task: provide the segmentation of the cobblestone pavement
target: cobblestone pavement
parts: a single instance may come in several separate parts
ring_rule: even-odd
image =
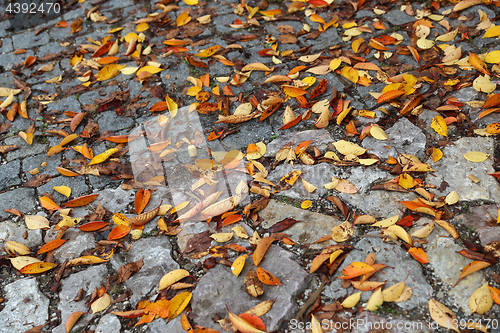
[[[483,60],[492,51],[500,52],[500,38],[480,38],[500,18],[500,8],[493,3],[469,1],[472,6],[452,12],[455,5],[445,1],[407,2],[340,2],[324,7],[289,1],[246,1],[248,8],[233,0],[201,1],[193,7],[182,1],[87,0],[54,2],[51,14],[40,15],[39,8],[48,2],[33,1],[36,14],[13,13],[15,2],[0,2],[0,105],[6,106],[0,115],[0,237],[6,250],[0,250],[0,332],[66,332],[65,325],[78,315],[82,315],[70,332],[185,332],[185,317],[198,332],[236,330],[228,319],[228,311],[240,315],[263,301],[275,301],[270,311],[257,312],[269,332],[310,332],[311,312],[340,331],[361,332],[420,332],[443,331],[429,316],[429,298],[445,304],[461,321],[482,322],[490,332],[499,332],[500,305],[481,315],[470,312],[469,297],[484,284],[500,288],[500,273],[495,259],[500,247],[499,211],[500,185],[491,174],[499,171],[498,137],[485,135],[486,126],[500,121],[498,108],[486,116],[480,106],[499,89],[480,92],[472,83],[483,74],[467,59],[469,52]],[[339,304],[355,291],[349,281],[339,279],[342,269],[353,262],[364,262],[369,253],[376,253],[376,263],[389,266],[369,278],[392,286],[404,280],[414,294],[406,301],[384,303],[377,311],[366,311],[372,291],[363,291],[357,307],[345,309]],[[334,227],[361,215],[368,223],[397,216],[410,222],[382,237],[378,228],[358,223],[343,227],[353,231],[340,258],[310,274],[313,259],[327,246],[338,244],[330,236]],[[262,296],[252,297],[250,271],[257,269],[249,257],[238,278],[234,273],[236,258],[256,252],[257,237],[275,237],[259,267],[271,272],[282,284],[261,286]],[[392,82],[421,97],[406,116],[398,116],[408,99],[377,103],[381,91]],[[327,105],[318,111],[299,91],[317,87],[324,78],[327,88],[317,99]],[[40,274],[22,274],[21,267],[39,261],[58,265]],[[182,274],[190,274],[171,287],[158,291],[163,276],[172,271]],[[464,278],[455,286],[464,267],[475,260],[492,264]],[[143,310],[148,303],[167,301],[170,314]],[[298,144],[311,140],[309,148],[293,163],[276,159],[289,160]],[[486,64],[493,86],[500,81],[498,60]],[[462,47],[456,62],[440,64],[452,51],[439,43]],[[284,106],[260,123],[261,112],[279,99]],[[421,265],[407,250],[424,248],[429,262]],[[381,68],[354,66],[363,78],[355,85],[349,67],[366,62]],[[66,242],[47,253],[37,253],[43,245],[60,238]],[[283,179],[300,170],[302,180],[289,187]],[[145,207],[137,200],[140,189],[150,190],[151,196]],[[335,144],[344,139],[360,146],[344,152]],[[436,132],[437,115],[447,124],[446,137]],[[127,236],[112,238],[120,221],[133,220],[120,230]],[[280,93],[280,85],[293,79],[296,90]],[[343,124],[338,113],[349,106],[353,108]],[[378,124],[389,140],[381,140],[371,124]],[[92,202],[85,205],[66,203],[82,196]],[[219,216],[229,210],[242,218],[229,225],[230,215]],[[456,30],[457,37],[444,41],[435,38]],[[415,179],[405,190],[399,174]],[[433,171],[405,173],[411,165]],[[417,199],[420,210],[401,203]],[[299,123],[287,129],[281,129],[290,118]],[[333,59],[343,60],[341,67],[331,70]],[[463,153],[480,152],[479,157],[465,159]],[[425,36],[438,46],[424,48]],[[104,221],[98,230],[85,223]],[[297,223],[278,229],[290,218]],[[136,315],[119,313],[139,309]],[[138,216],[139,207],[150,214]],[[149,71],[134,70],[148,64]],[[421,228],[432,231],[424,237]]]

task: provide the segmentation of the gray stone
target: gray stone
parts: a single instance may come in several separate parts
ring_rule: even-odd
[[[70,187],[72,190],[70,198],[75,198],[85,194],[89,192],[89,187],[85,183],[83,176],[71,177],[62,176],[53,178],[48,182],[42,186],[38,187],[38,192],[41,196],[46,192],[52,195],[55,202],[64,202],[69,201],[67,197],[53,190],[53,186],[62,186],[62,185]]]
[[[59,300],[58,308],[61,312],[61,324],[53,329],[52,333],[66,333],[64,324],[70,315],[77,311],[88,312],[89,308],[88,303],[89,297],[96,288],[100,288],[105,281],[108,272],[105,265],[94,265],[83,271],[72,274],[68,277],[61,280],[61,291],[59,294]],[[75,332],[82,329],[92,317],[92,314],[84,314],[75,325],[73,329]],[[74,301],[80,289],[83,289],[87,297],[77,302]]]
[[[23,54],[17,55],[10,52],[8,53],[0,54],[0,63],[3,67],[5,71],[9,71],[16,65],[23,62],[28,56],[33,54],[32,50],[27,52]]]
[[[331,234],[332,228],[342,222],[335,216],[330,216],[312,212],[307,210],[296,208],[278,201],[271,199],[267,207],[258,213],[263,219],[261,226],[266,229],[287,218],[292,218],[299,221],[289,228],[282,232],[289,234],[291,239],[295,242],[301,245],[310,244],[312,248],[322,248],[336,243],[332,240],[318,244],[312,244],[314,242],[323,236]]]
[[[226,304],[231,312],[237,314],[243,313],[264,300],[277,298],[274,304],[268,313],[261,317],[270,332],[280,330],[281,326],[294,317],[298,309],[295,300],[308,286],[312,276],[293,260],[293,254],[273,244],[267,252],[260,266],[269,271],[281,281],[282,286],[270,286],[264,285],[264,294],[257,299],[248,294],[243,282],[250,269],[255,269],[249,259],[244,269],[238,278],[233,275],[228,267],[218,265],[207,272],[200,280],[193,293],[191,304],[193,313],[199,316],[195,322],[201,326],[219,330],[221,326],[212,319],[217,313],[227,318]]]
[[[12,39],[7,37],[2,39],[2,45],[0,48],[0,54],[3,53],[5,53],[13,51]],[[0,22],[0,26],[2,22]],[[1,35],[1,31],[0,33]]]
[[[383,16],[393,25],[400,25],[415,21],[415,18],[412,16],[410,16],[403,11],[401,11],[398,6],[397,8],[389,12],[385,15]]]
[[[334,141],[326,129],[320,129],[318,130],[311,130],[299,132],[295,132],[289,133],[282,135],[270,142],[267,146],[265,157],[274,157],[277,152],[283,147],[288,144],[291,144],[292,148],[294,148],[300,143],[305,141],[312,140],[310,146],[313,147],[314,146],[323,152],[327,150],[327,147],[333,143]]]
[[[33,47],[42,45],[46,44],[50,41],[50,37],[47,31],[43,31],[36,36],[34,31],[29,31],[14,35],[12,37],[14,48],[17,49],[23,48],[28,49]]]
[[[483,162],[478,163],[469,161],[464,158],[462,154],[472,151],[479,151],[493,156],[494,152],[494,140],[490,138],[476,137],[478,138],[466,137],[458,140],[452,145],[447,146],[442,149],[444,157],[433,166],[437,171],[428,175],[427,182],[440,187],[443,181],[447,182],[449,186],[442,191],[436,190],[435,194],[441,196],[445,195],[454,190],[459,194],[460,201],[483,200],[493,202],[497,202],[500,197],[500,186],[495,180],[495,178],[486,174],[494,172],[492,156]],[[469,177],[471,174],[479,179],[479,183],[474,183]]]
[[[49,157],[45,154],[38,154],[40,155],[31,156],[26,158],[22,160],[22,170],[29,179],[33,176],[27,172],[33,169],[38,168],[42,174],[47,174],[51,176],[57,176],[61,174],[57,170],[57,168],[61,162],[60,157],[58,154]],[[44,167],[40,166],[44,162],[48,164]]]
[[[406,201],[414,199],[417,196],[413,193],[405,193],[392,191],[378,190],[369,191],[375,183],[382,183],[388,181],[394,177],[387,172],[372,167],[368,168],[355,167],[350,169],[352,175],[346,178],[360,190],[355,194],[340,193],[335,194],[347,203],[355,207],[359,214],[359,210],[376,218],[386,218],[400,213],[400,208],[404,207],[396,201]]]
[[[49,300],[39,289],[38,284],[35,278],[24,278],[6,285],[4,289],[6,302],[4,307],[0,314],[0,333],[23,332],[39,325],[45,324],[49,317],[48,309],[49,305]]]
[[[109,130],[116,131],[132,127],[134,125],[134,121],[127,117],[122,116],[118,116],[115,111],[107,111],[102,113],[97,122],[99,126],[99,131],[102,132]]]
[[[394,268],[387,267],[376,273],[369,278],[370,281],[386,281],[384,289],[402,281],[409,275],[405,282],[406,287],[414,288],[412,297],[407,301],[396,303],[401,308],[408,310],[423,306],[429,299],[429,295],[432,291],[432,287],[427,282],[423,274],[421,265],[407,253],[398,246],[388,243],[384,243],[380,238],[370,237],[361,239],[356,245],[355,249],[351,251],[334,275],[335,280],[325,288],[325,295],[334,300],[347,295],[352,291],[351,286],[347,290],[341,287],[341,279],[338,279],[342,270],[352,262],[364,262],[366,256],[372,253],[376,254],[376,263],[381,263]],[[373,292],[362,292],[361,299],[365,303]]]
[[[111,260],[113,267],[117,270],[124,264],[137,261],[143,258],[144,264],[140,271],[133,275],[125,282],[127,286],[133,293],[130,299],[131,304],[135,305],[143,297],[150,297],[156,294],[161,278],[170,271],[180,268],[178,263],[173,260],[171,256],[172,249],[168,239],[164,237],[155,237],[153,238],[141,239],[135,243],[123,258],[116,254]]]
[[[69,97],[49,103],[46,107],[48,111],[59,110],[65,112],[63,111],[68,111],[81,112],[81,107],[79,101],[73,96],[69,96]]]
[[[17,144],[22,146],[18,149],[7,153],[6,158],[7,161],[11,161],[15,159],[22,158],[43,153],[46,151],[46,145],[33,143],[32,145],[28,145],[20,136],[9,137],[9,138],[5,139],[5,144]]]
[[[69,228],[65,233],[63,239],[69,240],[58,248],[53,251],[54,255],[62,262],[67,259],[71,260],[77,257],[79,257],[82,252],[95,246],[95,238],[93,233],[80,231],[79,229],[75,228]],[[58,231],[56,230],[54,225],[50,230],[48,230],[45,236],[45,241],[46,243],[55,239],[57,235]]]
[[[135,196],[135,192],[130,190],[125,190],[120,187],[115,188],[117,189],[107,189],[100,191],[100,194],[96,201],[101,203],[102,207],[113,212],[119,212],[124,213],[128,210],[127,207],[129,204],[133,204]]]
[[[474,291],[486,282],[484,272],[480,270],[464,278],[455,286],[464,267],[474,261],[464,257],[456,252],[463,250],[463,248],[456,244],[451,236],[439,226],[435,226],[435,230],[426,238],[428,242],[425,247],[429,262],[434,272],[449,288],[448,295],[452,299],[447,303],[459,308],[467,315],[471,315],[471,311],[468,305],[468,300]]]
[[[388,137],[388,140],[378,140],[369,136],[362,140],[362,145],[365,149],[370,149],[368,153],[372,153],[378,156],[381,160],[385,160],[390,156],[397,158],[397,152],[415,155],[421,159],[425,158],[426,140],[425,134],[418,127],[414,125],[406,118],[400,118],[393,126],[385,131]],[[387,146],[393,147],[388,149]]]
[[[498,213],[497,212],[498,209],[496,205],[482,205],[480,206],[472,207],[470,214],[462,214],[454,217],[453,222],[459,223],[467,227],[472,226],[477,232],[482,245],[485,246],[494,241],[500,241],[500,230],[496,221]]]
[[[20,160],[15,160],[0,166],[0,191],[4,190],[13,186],[21,184],[21,179],[19,178],[20,164]]]
[[[0,207],[3,207],[0,210],[0,218],[6,218],[12,215],[4,211],[4,209],[13,208],[18,210],[26,214],[34,213],[37,203],[35,200],[35,193],[34,189],[28,188],[20,188],[13,190],[0,194]],[[22,200],[19,199],[22,198]]]
[[[167,323],[167,321],[163,319],[160,318],[156,319],[147,325],[148,328],[150,333],[162,333],[166,332],[179,333],[184,333],[186,332],[183,328],[180,320],[184,312],[172,320]]]
[[[42,242],[42,237],[41,229],[31,230],[28,229],[23,221],[20,221],[17,223],[8,220],[6,221],[0,222],[0,238],[5,240],[12,241],[16,241],[21,243],[29,247],[33,247],[38,245]],[[27,237],[26,239],[22,236],[26,233]],[[0,252],[4,252],[1,249]]]
[[[97,333],[117,333],[121,332],[121,325],[120,321],[116,315],[110,313],[105,315],[99,320],[99,323],[96,328],[94,332]]]

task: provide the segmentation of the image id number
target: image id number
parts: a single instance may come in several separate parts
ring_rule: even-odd
[[[56,13],[60,13],[61,8],[59,3],[52,3],[43,3],[39,5],[32,3],[9,3],[5,11],[10,14],[16,14],[20,13],[29,14],[46,13],[48,14],[52,12]]]

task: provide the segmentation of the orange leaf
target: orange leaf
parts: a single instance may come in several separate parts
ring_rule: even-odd
[[[109,223],[108,222],[100,221],[94,221],[96,222],[92,222],[84,224],[78,227],[81,231],[84,231],[89,232],[98,230],[103,228],[109,225]]]
[[[19,271],[23,274],[37,274],[45,272],[52,269],[57,266],[57,264],[45,262],[37,262],[26,265]]]
[[[469,52],[469,60],[470,64],[480,72],[484,74],[492,76],[491,75],[491,74],[488,70],[486,64],[481,60],[479,58],[476,54]]]
[[[122,238],[124,237],[130,232],[131,228],[130,226],[126,225],[118,225],[114,227],[109,234],[107,239],[109,240],[113,240]]]
[[[303,117],[299,114],[298,116],[284,125],[278,130],[282,130],[290,128],[294,126],[300,122],[302,118]]]
[[[37,59],[37,57],[33,56],[28,56],[24,63],[24,67],[29,67],[34,64]]]
[[[265,237],[261,239],[261,240],[258,244],[253,255],[253,260],[255,265],[258,266],[262,260],[265,254],[272,243],[275,239],[274,237]]]
[[[79,174],[69,170],[61,167],[57,167],[57,171],[63,175],[70,177],[77,176],[79,175]]]
[[[283,91],[287,96],[292,97],[296,97],[301,96],[307,94],[307,91],[303,89],[288,85],[283,85],[282,88]]]
[[[144,315],[144,309],[142,309],[140,310],[121,311],[112,311],[111,313],[117,316],[123,317],[126,318],[136,318],[140,316]]]
[[[161,101],[156,103],[150,108],[151,113],[152,112],[160,112],[164,111],[168,109],[168,105],[166,101]]]
[[[74,116],[70,124],[70,128],[72,132],[75,132],[76,129],[83,119],[85,117],[86,113],[87,112],[82,112],[84,113],[79,113]]]
[[[66,332],[70,332],[78,320],[84,313],[85,312],[80,311],[76,311],[69,316],[65,323],[65,330]]]
[[[81,18],[77,18],[71,25],[70,27],[72,35],[73,34],[79,32],[82,30],[82,26],[83,20]]]
[[[496,288],[489,286],[488,287],[490,290],[491,296],[494,301],[498,304],[500,305],[500,290]]]
[[[309,140],[307,141],[306,141],[299,143],[295,149],[295,153],[297,156],[301,154],[302,152],[306,150],[312,141],[313,140]]]
[[[233,215],[229,216],[224,219],[222,224],[220,225],[222,226],[226,226],[238,222],[242,219],[242,215],[238,214],[237,215]]]
[[[62,205],[65,207],[78,207],[86,205],[96,199],[99,194],[90,194],[92,195],[87,195],[79,197],[69,201]]]
[[[115,136],[111,136],[103,138],[103,140],[105,140],[116,143],[127,143],[136,139],[140,136],[138,135],[133,136],[125,135],[119,135]]]
[[[43,253],[51,251],[59,247],[67,241],[68,240],[62,239],[55,239],[42,246],[37,253],[37,255]]]
[[[362,62],[355,64],[353,68],[357,69],[368,70],[380,71],[381,70],[377,65],[370,63],[365,62]]]
[[[114,42],[110,41],[101,46],[96,50],[92,56],[92,58],[100,57],[101,56],[108,52],[112,46],[113,46]]]
[[[474,261],[472,262],[466,266],[465,266],[460,275],[459,279],[455,285],[455,286],[465,277],[475,272],[487,267],[491,265],[490,263],[483,261]]]
[[[500,93],[492,95],[490,98],[488,98],[482,107],[482,109],[493,107],[499,105],[500,105]]]
[[[407,46],[407,47],[412,55],[418,63],[420,61],[420,57],[417,50],[414,48],[410,46]]]
[[[53,200],[48,197],[44,196],[43,195],[40,199],[41,206],[46,209],[51,211],[60,209],[60,206],[56,204]]]
[[[339,279],[351,279],[358,276],[368,273],[373,272],[375,269],[369,265],[366,264],[361,262],[354,262],[349,265],[345,267],[342,271],[343,276],[340,276]]]
[[[160,208],[160,206],[158,206],[158,207],[149,211],[136,216],[131,218],[129,218],[129,222],[135,226],[140,226],[144,225],[153,219],[157,214]]]
[[[405,93],[404,91],[396,90],[391,90],[381,95],[377,100],[377,104],[384,103],[394,99],[401,96]]]
[[[256,328],[261,330],[266,331],[266,328],[264,323],[262,319],[257,316],[257,315],[249,313],[244,313],[239,315],[239,317],[243,319],[249,323],[251,325]]]
[[[69,23],[66,21],[59,21],[56,25],[56,27],[65,28],[69,26]]]
[[[101,64],[109,64],[114,62],[120,59],[119,57],[111,56],[107,56],[109,57],[104,57],[97,60],[98,63]]]
[[[408,251],[419,263],[424,264],[429,263],[428,257],[427,256],[425,252],[420,248],[413,247],[408,250]]]
[[[147,205],[149,201],[151,194],[152,193],[148,190],[144,190],[142,187],[137,193],[135,197],[134,204],[135,209],[137,214],[143,213],[142,212]]]
[[[263,283],[267,285],[281,285],[281,282],[272,274],[268,271],[260,267],[257,267],[257,276],[259,280]]]

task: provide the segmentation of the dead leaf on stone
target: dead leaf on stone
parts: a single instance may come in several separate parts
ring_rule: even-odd
[[[39,187],[45,184],[50,181],[53,177],[49,175],[45,174],[38,174],[31,178],[25,183],[23,185],[24,187],[28,187],[33,188]]]
[[[244,280],[244,283],[248,294],[256,298],[264,293],[262,283],[258,278],[257,273],[252,269],[246,276]]]
[[[141,269],[143,265],[143,261],[144,257],[139,260],[131,263],[126,264],[120,267],[118,272],[119,278],[119,282],[122,283],[129,279],[130,277]]]

